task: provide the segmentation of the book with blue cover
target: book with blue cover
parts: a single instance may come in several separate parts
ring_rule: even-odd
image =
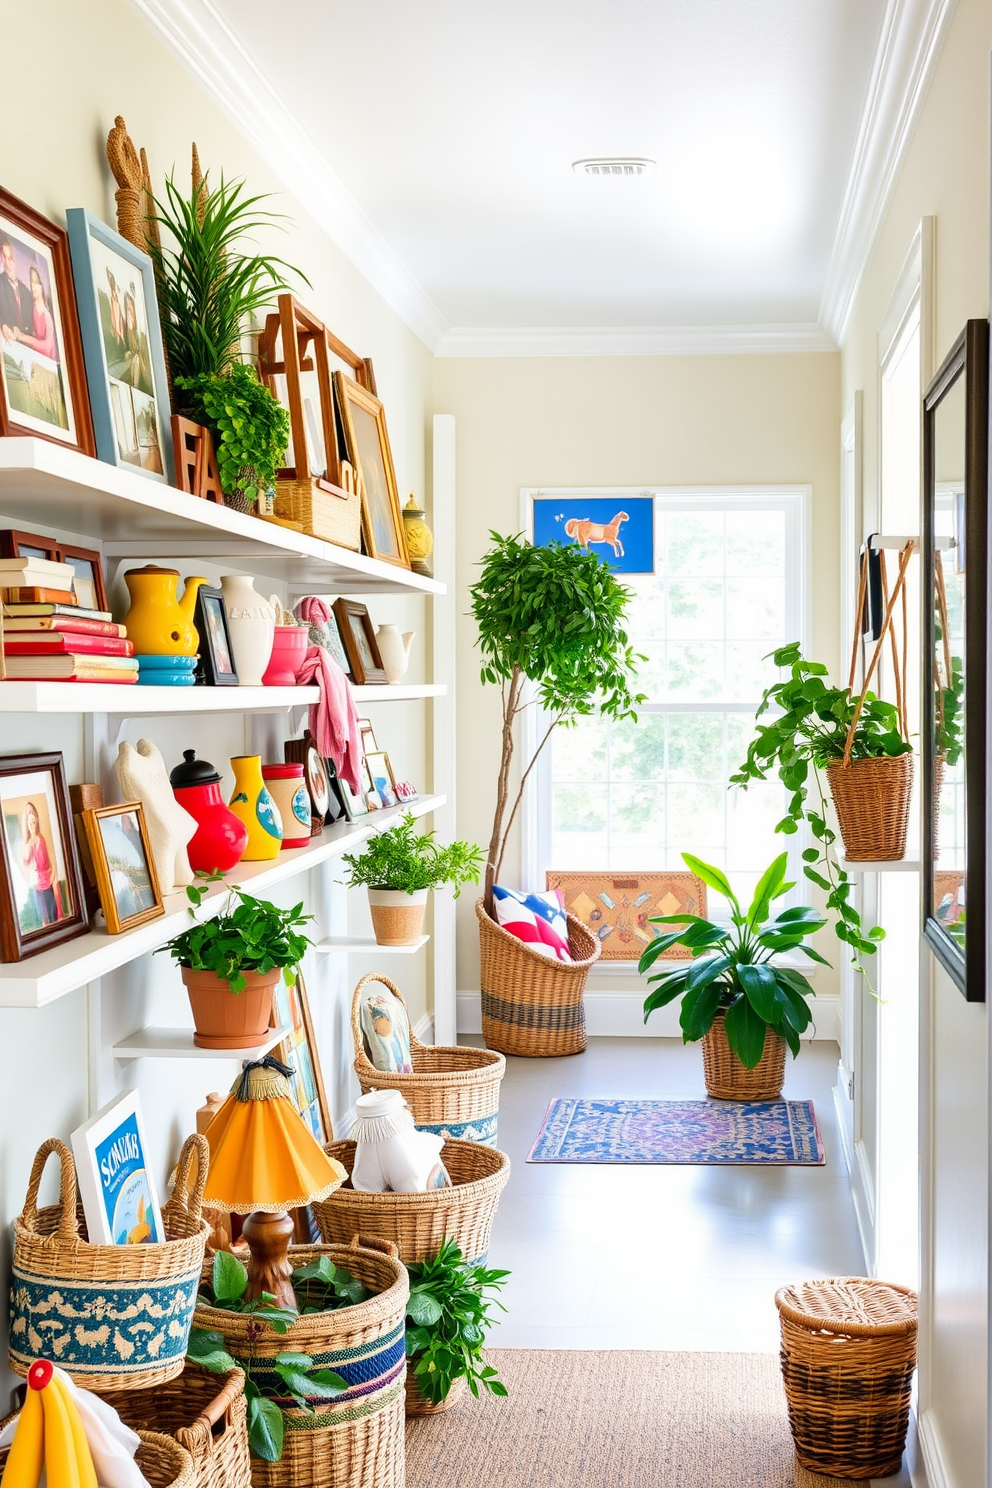
[[[131,1090],[116,1098],[70,1136],[78,1183],[90,1242],[119,1245],[160,1243],[166,1239],[149,1161],[138,1092]]]

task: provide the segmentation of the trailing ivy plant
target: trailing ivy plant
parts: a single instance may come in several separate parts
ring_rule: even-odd
[[[188,393],[194,418],[211,429],[216,437],[216,452],[222,489],[226,495],[240,490],[249,503],[272,484],[284,460],[290,433],[289,413],[259,380],[253,367],[237,364],[224,376],[205,374],[175,377],[176,385]]]
[[[504,537],[491,530],[492,545],[481,561],[481,575],[470,591],[483,661],[481,677],[484,684],[500,685],[502,696],[501,750],[495,811],[485,874],[485,906],[492,913],[492,889],[499,876],[507,844],[528,777],[556,725],[569,724],[596,711],[609,719],[636,719],[635,707],[646,699],[631,692],[632,677],[640,658],[629,645],[623,618],[632,593],[599,556],[574,544],[534,546],[521,535]],[[516,719],[535,702],[546,712],[547,726],[534,752],[521,769],[516,792],[511,785]],[[527,682],[535,684],[536,698],[528,697]]]
[[[482,852],[479,847],[464,841],[456,841],[446,846],[438,845],[435,831],[418,832],[413,814],[407,813],[389,830],[374,833],[360,855],[343,855],[342,861],[348,870],[348,885],[403,891],[409,893],[425,889],[436,890],[449,883],[453,885],[456,898],[465,883],[477,881],[482,867]]]
[[[408,1266],[411,1288],[407,1309],[406,1351],[422,1394],[433,1404],[441,1404],[456,1380],[464,1377],[473,1396],[477,1398],[482,1388],[500,1397],[508,1394],[495,1368],[485,1363],[482,1351],[486,1333],[492,1325],[489,1308],[503,1305],[485,1294],[501,1288],[510,1272],[466,1263],[458,1243],[446,1238],[436,1256]]]
[[[292,1273],[300,1311],[280,1307],[269,1293],[246,1301],[247,1271],[240,1259],[223,1250],[215,1254],[210,1285],[201,1295],[206,1304],[229,1312],[253,1315],[246,1329],[248,1357],[236,1360],[228,1351],[221,1331],[194,1328],[189,1336],[188,1357],[209,1372],[224,1373],[239,1367],[245,1370],[249,1443],[254,1454],[268,1462],[281,1460],[284,1435],[283,1402],[289,1399],[298,1410],[314,1415],[310,1402],[314,1399],[332,1400],[348,1390],[348,1382],[338,1373],[315,1365],[311,1356],[297,1351],[283,1351],[273,1356],[256,1354],[256,1345],[267,1327],[284,1336],[300,1315],[331,1310],[363,1301],[369,1295],[365,1287],[343,1268],[336,1268],[326,1256]]]
[[[193,924],[157,950],[169,952],[179,965],[195,970],[211,971],[227,982],[232,993],[240,993],[246,985],[245,972],[267,973],[278,968],[289,986],[295,983],[297,968],[311,942],[302,928],[315,917],[303,913],[303,902],[290,909],[284,909],[268,901],[255,898],[236,885],[229,885],[230,898],[227,908],[219,914],[201,922],[195,914],[208,890],[208,883],[189,885],[186,890]],[[210,882],[220,875],[207,875]]]
[[[835,935],[852,949],[852,963],[862,971],[861,956],[874,954],[885,933],[878,925],[865,932],[852,898],[854,882],[837,862],[835,833],[829,823],[821,772],[832,763],[843,760],[848,732],[858,702],[849,689],[829,686],[826,666],[804,660],[797,642],[769,653],[775,667],[788,668],[788,676],[765,690],[755,719],[771,714],[767,722],[759,723],[745,760],[730,782],[745,788],[754,780],[765,780],[774,768],[790,794],[787,813],[774,830],[791,836],[805,819],[819,845],[803,851],[805,877],[825,891],[827,908],[834,912]],[[897,707],[868,692],[854,731],[851,760],[898,757],[911,749],[899,731]]]

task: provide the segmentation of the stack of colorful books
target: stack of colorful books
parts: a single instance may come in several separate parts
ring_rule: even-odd
[[[0,599],[3,603],[3,643],[7,680],[68,681],[129,684],[138,682],[138,664],[124,626],[114,622],[110,613],[79,606],[73,586],[74,574],[70,565],[36,557],[0,559]]]

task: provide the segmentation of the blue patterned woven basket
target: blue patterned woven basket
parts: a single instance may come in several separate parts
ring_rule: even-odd
[[[164,1243],[122,1246],[89,1244],[81,1230],[74,1162],[67,1145],[54,1138],[44,1143],[35,1157],[23,1211],[14,1223],[9,1360],[11,1370],[24,1377],[36,1358],[46,1358],[62,1367],[80,1385],[99,1391],[150,1387],[182,1372],[209,1228],[199,1213],[209,1156],[203,1136],[190,1136],[182,1149],[173,1197],[162,1208],[163,1225],[168,1238]],[[43,1169],[53,1153],[61,1164],[61,1194],[57,1205],[38,1211],[37,1200]],[[195,1162],[197,1177],[192,1195],[188,1191],[188,1178]]]

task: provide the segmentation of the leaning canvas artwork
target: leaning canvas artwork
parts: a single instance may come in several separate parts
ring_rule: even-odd
[[[706,888],[700,879],[686,871],[631,873],[596,871],[549,871],[546,875],[546,888],[561,890],[567,909],[586,924],[599,941],[603,960],[637,961],[646,945],[667,927],[656,927],[649,923],[651,917],[683,913],[705,917],[707,911]],[[662,959],[688,959],[690,952],[677,944],[662,954]]]
[[[553,542],[565,544],[575,543],[586,551],[593,552],[617,572],[631,574],[653,574],[655,570],[654,537],[654,502],[651,496],[609,495],[537,495],[532,498],[532,533],[535,546],[545,546]]]

